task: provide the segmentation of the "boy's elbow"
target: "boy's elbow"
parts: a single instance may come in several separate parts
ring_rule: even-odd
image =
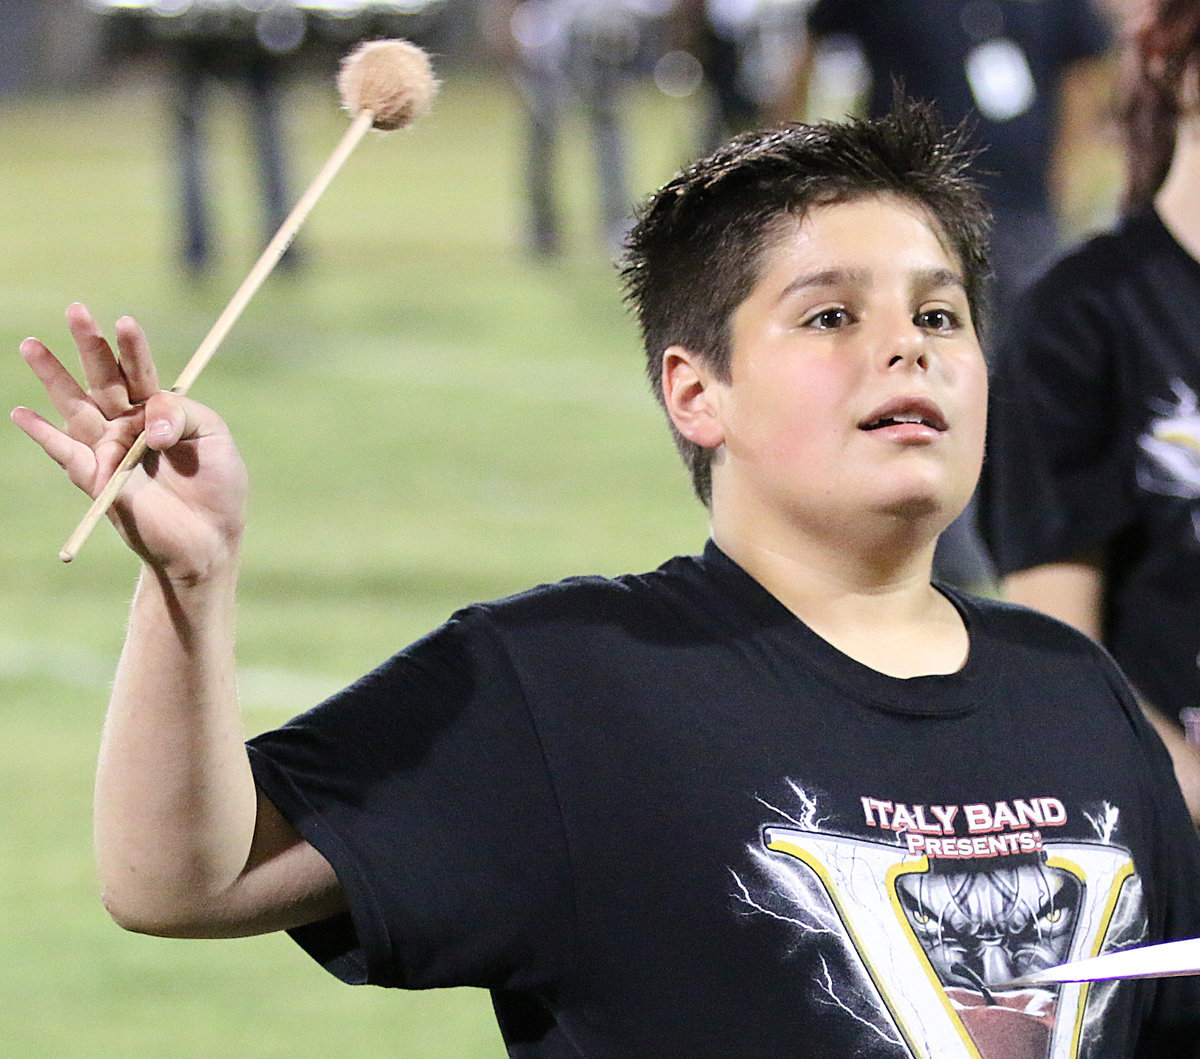
[[[104,886],[101,891],[101,901],[109,916],[117,926],[129,932],[164,938],[200,938],[214,935],[211,916],[205,915],[203,910],[183,902],[169,902],[148,899],[142,895],[111,886]]]
[[[175,936],[167,920],[161,914],[153,914],[141,902],[134,900],[114,889],[106,887],[101,890],[101,901],[109,916],[116,925],[129,932],[164,937]]]

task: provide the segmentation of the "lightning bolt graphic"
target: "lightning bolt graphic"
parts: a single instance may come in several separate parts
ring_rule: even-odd
[[[821,1002],[839,1009],[860,1025],[864,1026],[885,1042],[903,1049],[905,1044],[901,1038],[886,1032],[886,1028],[862,1016],[836,995],[832,976],[825,958],[820,956],[823,980],[818,980],[817,985],[826,999]],[[864,1003],[864,1007],[874,1009],[874,1004]]]
[[[756,797],[756,801],[788,822],[803,830],[820,831],[825,818],[818,817],[817,812],[818,808],[816,799],[805,791],[795,781],[787,780],[788,785],[799,801],[801,810],[798,818],[771,804],[761,797]]]
[[[1092,826],[1101,842],[1107,845],[1111,844],[1119,821],[1120,809],[1105,801],[1101,810],[1094,815],[1085,810],[1083,814]]]
[[[735,898],[749,909],[751,914],[761,914],[773,919],[796,927],[806,932],[841,937],[840,925],[833,916],[818,917],[814,919],[804,919],[782,914],[762,903],[753,896],[746,884],[735,870],[729,869],[738,889]],[[770,895],[790,904],[799,905],[797,897],[773,890]],[[762,860],[755,850],[751,850],[752,855],[757,859]],[[823,917],[826,922],[819,922]]]

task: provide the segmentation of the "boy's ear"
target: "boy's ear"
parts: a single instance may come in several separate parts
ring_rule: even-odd
[[[720,415],[720,384],[702,358],[681,346],[671,346],[664,352],[662,360],[662,384],[665,407],[675,427],[684,438],[704,448],[718,448],[724,441],[724,430]]]

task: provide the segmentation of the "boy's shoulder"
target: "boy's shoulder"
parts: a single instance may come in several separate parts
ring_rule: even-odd
[[[1015,658],[1052,656],[1065,664],[1078,665],[1101,670],[1109,683],[1123,687],[1127,680],[1105,648],[1086,634],[1064,621],[1024,605],[995,598],[971,595],[949,586],[938,586],[955,602],[966,617],[974,639],[977,634],[986,636],[992,649]]]
[[[1133,689],[1126,675],[1104,646],[1066,622],[1026,606],[1004,600],[967,595],[958,590],[940,586],[957,603],[970,628],[973,671],[1009,701],[1022,701],[1041,711],[1049,703],[1091,703],[1098,716],[1102,702],[1115,706],[1133,728],[1142,733],[1145,724]]]
[[[508,596],[467,606],[454,617],[461,622],[476,622],[501,632],[553,628],[586,634],[606,628],[658,640],[665,636],[673,641],[698,635],[726,636],[753,629],[777,618],[783,607],[709,541],[701,554],[677,555],[649,571],[608,576],[580,575],[542,584]]]
[[[672,558],[655,568],[644,572],[613,575],[587,574],[569,576],[556,581],[545,582],[503,597],[469,606],[461,614],[482,616],[499,625],[511,625],[568,620],[575,616],[595,621],[664,605],[673,598],[692,595],[704,589],[707,579],[703,556],[681,555]]]

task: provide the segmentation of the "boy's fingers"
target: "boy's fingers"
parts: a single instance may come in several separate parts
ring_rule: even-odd
[[[70,433],[79,440],[89,444],[99,440],[105,428],[104,418],[71,374],[41,341],[28,337],[20,345],[20,354],[43,386],[49,399],[65,422]]]
[[[183,435],[186,428],[186,418],[180,409],[160,406],[152,413],[148,410],[146,424],[146,437],[148,448],[157,451],[166,450],[177,444]]]
[[[134,404],[146,401],[159,390],[156,366],[151,355],[148,341],[143,330],[132,317],[124,316],[115,323],[120,361],[120,371],[125,381],[128,398]]]
[[[38,339],[31,337],[21,341],[19,348],[22,357],[49,393],[51,390],[64,391],[74,397],[85,398],[85,394],[72,375],[62,365],[50,350]]]
[[[46,442],[51,440],[52,436],[61,433],[36,412],[22,406],[13,409],[10,415],[12,422],[28,436],[44,448],[46,448]]]
[[[135,402],[130,397],[125,378],[116,357],[87,308],[80,303],[74,303],[67,310],[67,321],[78,351],[89,395],[107,418],[114,418],[128,411]]]
[[[21,406],[12,411],[11,418],[15,425],[41,447],[46,454],[65,470],[73,483],[86,490],[95,467],[95,459],[90,448],[74,440],[32,410]]]

